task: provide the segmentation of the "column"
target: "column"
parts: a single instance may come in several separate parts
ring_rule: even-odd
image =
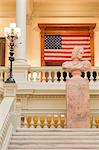
[[[16,82],[27,82],[28,80],[28,72],[30,65],[28,65],[26,58],[26,0],[16,0],[16,20],[17,28],[18,26],[21,30],[21,36],[17,41],[17,46],[16,50],[15,61],[13,67],[13,74]]]
[[[26,0],[16,0],[16,20],[17,28],[18,26],[21,30],[21,36],[18,40],[18,42],[16,50],[16,61],[18,62],[25,63],[26,61]]]

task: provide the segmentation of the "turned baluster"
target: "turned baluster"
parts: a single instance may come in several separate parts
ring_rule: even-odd
[[[40,127],[43,128],[44,128],[45,124],[45,116],[40,116]]]
[[[47,117],[47,127],[50,128],[51,128],[52,122],[52,117],[53,116],[49,115]]]
[[[31,72],[30,79],[32,82],[34,80],[33,76],[33,72]]]
[[[40,82],[40,72],[39,71],[35,72],[37,73],[36,80],[36,82]]]
[[[21,116],[21,127],[24,127],[25,117],[23,116]]]
[[[95,117],[95,124],[96,128],[99,128],[99,117]]]
[[[65,117],[66,116],[62,115],[60,117],[60,125],[63,129],[65,126]]]
[[[99,72],[97,70],[96,72],[96,81],[98,81],[99,79]]]
[[[65,71],[61,71],[60,81],[63,82],[64,81],[63,72]]]
[[[57,82],[58,78],[57,77],[57,71],[54,71],[54,82]]]
[[[26,119],[27,123],[27,127],[30,128],[31,126],[31,116],[29,115],[27,115]]]
[[[87,72],[84,72],[85,76],[83,77],[86,79],[88,79],[87,74]]]
[[[27,120],[25,115],[24,118],[24,127],[27,128]]]
[[[52,82],[52,80],[51,71],[48,71],[48,82]]]
[[[58,115],[54,115],[53,117],[54,127],[57,128],[58,126],[58,118],[59,120]]]
[[[70,78],[69,76],[69,72],[65,72],[67,73],[66,80]]]
[[[46,83],[46,71],[43,71],[42,74],[42,82],[45,83]]]
[[[91,69],[90,74],[90,81],[93,81],[93,71]]]
[[[33,115],[33,119],[34,125],[33,123],[35,129],[36,127],[37,129],[38,123],[38,116],[36,114],[34,117]]]

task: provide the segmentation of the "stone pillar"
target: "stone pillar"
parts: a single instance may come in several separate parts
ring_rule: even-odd
[[[17,102],[16,95],[17,85],[14,83],[5,83],[4,86],[4,98],[7,97],[6,100],[9,100],[9,97],[12,98],[16,99],[15,100],[13,109],[15,110],[13,110],[14,112],[15,113],[11,114],[15,116],[11,119],[15,119],[14,123],[15,121],[14,127],[17,128],[15,127],[20,127],[21,125],[21,109],[20,105],[18,110],[17,107]]]
[[[16,97],[16,87],[17,87],[15,83],[5,83],[4,86],[4,97]]]
[[[19,43],[21,44],[17,44],[16,55],[16,61],[23,63],[26,62],[26,0],[16,0],[16,20],[17,28],[18,26],[21,30],[21,37],[19,37],[18,42]]]
[[[67,128],[90,128],[90,117],[89,100],[89,90],[88,81],[85,79],[81,77],[73,77],[70,79],[68,79],[66,86],[67,103]]]
[[[16,0],[16,22],[17,28],[18,26],[21,30],[21,38],[20,36],[17,42],[17,46],[15,54],[15,61],[13,67],[14,73],[14,77],[16,82],[25,82],[27,81],[28,71],[29,67],[30,67],[27,62],[26,57],[26,0]]]

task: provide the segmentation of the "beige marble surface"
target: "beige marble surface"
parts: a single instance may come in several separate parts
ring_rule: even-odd
[[[88,81],[85,79],[81,77],[72,77],[72,78],[68,80],[66,86],[67,102],[67,128],[89,128],[90,126],[90,120],[89,103],[89,94]]]

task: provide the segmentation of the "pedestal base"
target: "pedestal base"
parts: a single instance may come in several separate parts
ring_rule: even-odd
[[[31,66],[26,63],[20,63],[19,61],[19,63],[15,61],[13,65],[13,75],[15,79],[16,83],[21,82],[27,82],[28,80],[28,71],[30,67]]]
[[[89,128],[90,126],[90,119],[89,98],[89,94],[88,81],[86,79],[79,77],[72,77],[72,78],[68,80],[66,86],[67,102],[67,128]]]

